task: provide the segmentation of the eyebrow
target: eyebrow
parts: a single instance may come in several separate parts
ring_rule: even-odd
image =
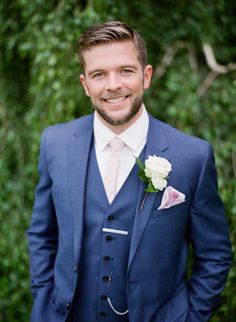
[[[125,68],[131,68],[135,70],[138,70],[137,66],[133,65],[123,65],[125,66],[120,67],[124,69]]]

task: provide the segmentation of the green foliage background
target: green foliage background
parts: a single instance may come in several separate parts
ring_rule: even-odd
[[[145,105],[153,115],[187,132],[209,140],[214,147],[219,178],[219,189],[225,203],[226,211],[229,221],[234,251],[236,238],[236,185],[231,156],[236,149],[236,70],[218,76],[201,97],[197,93],[198,88],[204,81],[210,70],[203,54],[202,43],[209,43],[213,48],[217,61],[223,65],[236,61],[236,4],[234,0],[190,0],[148,0],[144,1],[106,0],[81,1],[69,0],[59,1],[33,0],[1,0],[0,9],[0,181],[0,322],[28,322],[31,303],[29,287],[27,242],[25,234],[30,219],[35,187],[38,178],[37,165],[40,133],[47,125],[71,119],[90,112],[90,105],[79,84],[79,68],[76,56],[76,43],[82,31],[92,24],[110,19],[126,21],[138,30],[146,40],[149,52],[149,61],[153,64],[155,71],[151,88],[145,96]],[[212,322],[236,322],[236,266],[234,262],[222,300]],[[176,54],[162,76],[158,77],[158,66],[163,66],[162,61],[165,54],[172,49],[177,49]]]

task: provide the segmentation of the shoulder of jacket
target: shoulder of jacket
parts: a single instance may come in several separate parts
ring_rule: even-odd
[[[75,134],[79,132],[83,133],[91,128],[91,127],[93,123],[93,114],[90,114],[70,121],[56,124],[48,126],[43,132],[43,136],[48,136],[52,137],[56,136],[57,138],[63,136],[73,134]]]

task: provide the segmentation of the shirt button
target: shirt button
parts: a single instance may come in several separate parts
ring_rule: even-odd
[[[110,258],[109,256],[104,256],[103,259],[104,262],[109,262]]]
[[[106,300],[107,299],[107,295],[103,294],[100,296],[101,301],[102,300]]]
[[[110,241],[114,238],[110,235],[106,236],[106,241]]]
[[[116,218],[112,215],[110,215],[107,217],[108,221],[112,221]]]
[[[99,314],[101,318],[104,318],[108,315],[104,312],[100,312],[100,314]]]
[[[109,276],[103,276],[102,279],[105,283],[106,282],[109,280]]]

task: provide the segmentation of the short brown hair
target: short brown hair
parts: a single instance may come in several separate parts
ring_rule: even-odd
[[[99,45],[113,42],[118,41],[124,41],[131,40],[134,44],[135,48],[137,52],[137,57],[143,69],[144,69],[147,64],[147,51],[146,47],[145,42],[135,29],[132,28],[125,23],[118,21],[110,21],[105,23],[93,26],[86,30],[81,36],[78,43],[77,48],[78,55],[80,63],[83,69],[85,68],[85,63],[83,55],[84,51],[85,51],[95,46]]]

